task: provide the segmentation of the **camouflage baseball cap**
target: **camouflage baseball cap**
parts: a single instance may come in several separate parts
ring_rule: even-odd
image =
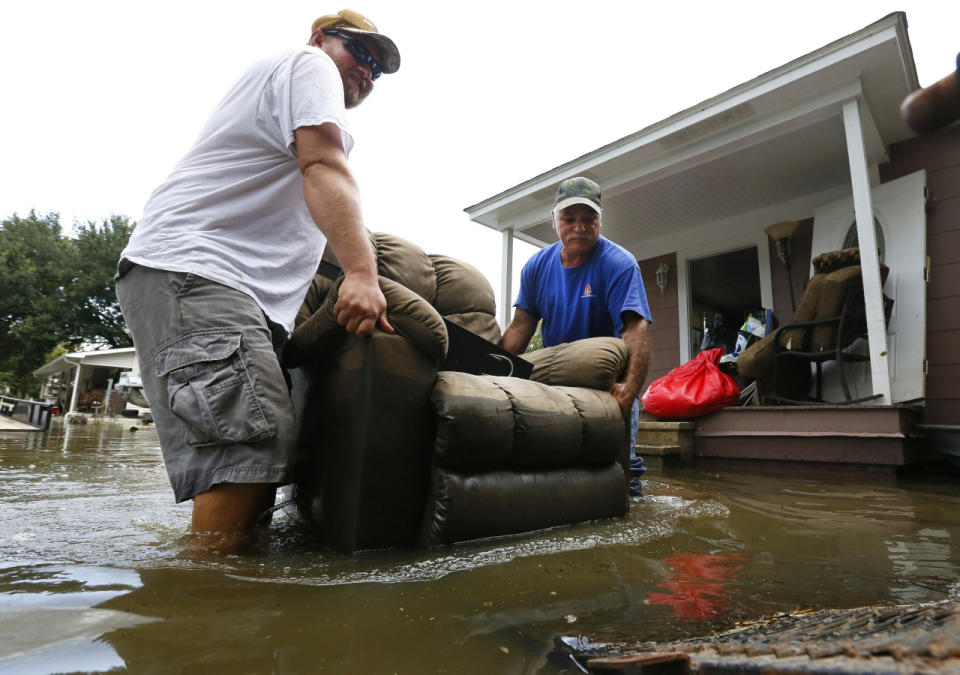
[[[379,47],[382,54],[380,65],[384,73],[394,73],[400,68],[400,55],[394,42],[388,37],[378,32],[374,23],[359,13],[345,8],[336,14],[321,16],[313,22],[311,33],[320,30],[336,30],[354,37],[369,39]]]
[[[597,213],[601,213],[601,189],[597,183],[583,176],[579,176],[563,180],[559,186],[555,198],[554,211],[558,212],[574,204],[584,204],[594,209]]]

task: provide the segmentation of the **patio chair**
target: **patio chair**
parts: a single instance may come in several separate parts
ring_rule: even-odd
[[[858,397],[852,396],[844,363],[869,361],[869,356],[852,351],[851,346],[857,339],[866,335],[866,316],[858,248],[852,248],[823,254],[812,260],[815,274],[809,279],[794,316],[794,322],[783,326],[743,352],[737,360],[738,375],[759,381],[763,401],[792,404],[854,404],[876,399],[877,395]],[[836,368],[844,398],[838,402],[823,399],[823,364],[830,361],[838,362]],[[893,301],[884,295],[885,312],[888,321]],[[880,264],[881,283],[885,283],[889,270],[885,265]],[[807,394],[811,386],[816,390],[812,397]]]

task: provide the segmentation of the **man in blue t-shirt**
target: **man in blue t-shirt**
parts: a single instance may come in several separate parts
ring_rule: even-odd
[[[640,270],[635,257],[623,248],[601,236],[601,191],[599,185],[584,176],[563,180],[558,189],[552,214],[559,241],[533,255],[523,268],[514,317],[503,336],[503,347],[514,353],[523,353],[535,332],[538,321],[542,319],[541,335],[544,347],[590,337],[621,336],[631,350],[625,379],[613,385],[610,392],[617,400],[624,416],[631,424],[630,454],[632,471],[631,494],[640,494],[638,476],[644,472],[642,459],[635,456],[634,449],[638,420],[638,396],[647,372],[650,351],[648,331],[650,313]]]

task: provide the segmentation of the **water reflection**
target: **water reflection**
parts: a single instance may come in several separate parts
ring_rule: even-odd
[[[884,542],[891,562],[895,581],[891,588],[891,594],[901,603],[922,602],[928,595],[930,590],[955,587],[960,580],[958,569],[960,563],[957,559],[957,549],[948,530],[936,528],[924,528],[909,535],[889,539]]]
[[[141,586],[137,572],[100,568],[48,566],[10,566],[0,571],[0,610],[0,656],[0,671],[20,674],[64,672],[100,672],[124,666],[125,662],[110,645],[101,639],[104,634],[120,628],[129,628],[153,619],[96,607]]]
[[[577,633],[623,639],[669,640],[727,629],[733,621],[789,610],[937,600],[960,592],[960,500],[951,476],[920,482],[863,475],[805,477],[701,466],[647,472],[644,500],[634,500],[629,518],[422,551],[375,551],[347,557],[326,550],[314,536],[280,513],[253,554],[220,558],[184,557],[179,542],[189,523],[190,505],[174,505],[154,431],[123,424],[55,427],[45,434],[0,434],[0,616],[0,672],[52,672],[68,667],[95,673],[123,667],[135,672],[163,665],[165,670],[329,672],[480,672],[553,673],[563,668],[546,661],[555,635]]]
[[[729,604],[730,584],[737,579],[737,572],[748,564],[749,558],[745,555],[733,553],[704,554],[699,553],[677,553],[663,560],[671,569],[666,575],[668,580],[658,585],[667,589],[669,593],[651,593],[645,603],[652,605],[665,605],[671,607],[673,616],[683,619],[708,620],[725,615]]]

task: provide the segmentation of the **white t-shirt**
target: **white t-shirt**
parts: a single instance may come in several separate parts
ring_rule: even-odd
[[[346,123],[343,84],[335,64],[322,50],[306,46],[251,66],[221,101],[192,147],[163,184],[153,192],[122,256],[142,266],[200,275],[251,295],[271,320],[290,330],[307,288],[317,269],[326,240],[312,219],[305,203],[294,143],[295,128],[332,122],[340,129],[344,153],[348,155],[354,144]]]

